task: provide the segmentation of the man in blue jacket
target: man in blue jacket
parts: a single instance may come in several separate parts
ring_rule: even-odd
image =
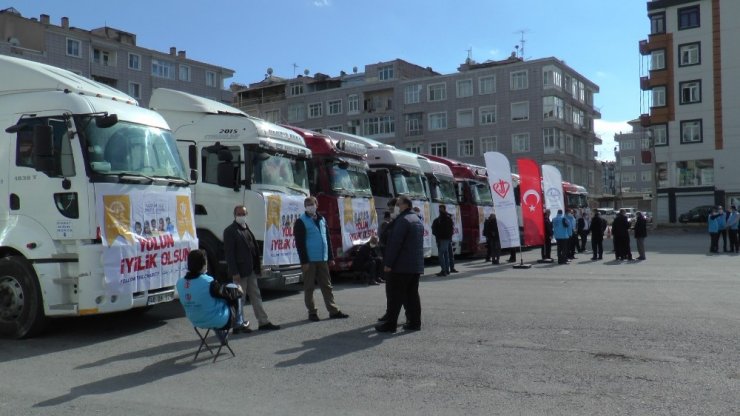
[[[318,203],[316,198],[311,196],[304,200],[305,213],[295,221],[293,231],[304,279],[304,296],[305,304],[308,310],[308,320],[313,321],[320,321],[314,301],[313,293],[317,282],[318,282],[330,319],[341,319],[349,317],[337,307],[334,301],[333,290],[330,278],[329,266],[333,264],[333,254],[325,218],[317,213]]]
[[[710,235],[710,253],[718,253],[718,244],[720,229],[720,222],[719,218],[724,214],[719,214],[717,207],[714,207],[708,217],[708,231]]]
[[[413,331],[421,329],[421,307],[418,289],[420,275],[424,273],[423,225],[420,219],[412,210],[412,203],[408,197],[402,196],[397,199],[395,210],[398,214],[393,224],[392,233],[389,237],[384,258],[384,270],[388,276],[386,280],[388,300],[387,320],[374,328],[379,332],[397,332],[397,322],[401,307],[405,308],[408,321],[402,326],[406,330]]]
[[[729,230],[730,252],[738,253],[740,251],[740,247],[738,245],[738,226],[740,222],[740,215],[737,210],[735,205],[731,205],[731,210],[727,218],[727,226]]]
[[[553,235],[556,240],[558,264],[568,264],[568,244],[570,237],[569,228],[570,230],[570,223],[563,215],[562,209],[559,209],[552,222],[553,230]]]

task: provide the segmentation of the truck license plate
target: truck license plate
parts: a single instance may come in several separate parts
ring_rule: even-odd
[[[174,292],[167,292],[165,293],[161,293],[150,295],[148,296],[147,301],[147,306],[156,304],[170,301],[174,299]]]
[[[286,276],[285,279],[285,283],[286,285],[298,283],[300,280],[300,275],[295,275],[291,276]]]

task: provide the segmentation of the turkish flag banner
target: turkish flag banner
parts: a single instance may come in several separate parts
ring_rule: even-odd
[[[520,178],[520,195],[524,240],[524,244],[528,246],[536,246],[544,244],[544,225],[541,177],[539,167],[535,161],[530,159],[518,159],[517,162]]]

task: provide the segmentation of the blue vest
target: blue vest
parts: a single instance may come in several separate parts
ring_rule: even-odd
[[[566,239],[570,236],[568,232],[569,225],[567,226],[563,223],[568,220],[561,215],[557,215],[552,221],[553,229],[553,235],[556,240]]]
[[[728,224],[732,230],[738,230],[738,216],[738,212],[734,211],[732,211],[728,220]]]
[[[576,220],[574,216],[569,214],[564,218],[566,218],[570,225],[568,228],[568,237],[571,237],[574,233],[576,229]]]
[[[227,303],[224,299],[215,298],[210,295],[210,284],[214,279],[210,276],[206,274],[202,274],[194,279],[188,279],[182,278],[178,280],[176,287],[180,301],[183,306],[187,317],[194,326],[201,328],[222,328],[227,324],[230,314]]]
[[[300,217],[303,222],[306,233],[306,251],[309,262],[323,262],[328,261],[328,252],[326,223],[323,217],[319,220],[319,224],[318,228],[313,218],[305,214]]]

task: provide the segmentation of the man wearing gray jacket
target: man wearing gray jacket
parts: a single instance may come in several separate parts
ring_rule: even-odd
[[[397,332],[397,322],[401,307],[405,308],[408,320],[403,326],[404,330],[413,331],[419,330],[421,326],[421,307],[418,289],[420,276],[424,271],[423,242],[423,225],[419,217],[412,209],[412,203],[408,197],[402,196],[397,199],[395,211],[398,215],[393,223],[392,232],[388,239],[384,259],[384,270],[387,276],[386,280],[388,301],[387,320],[374,328],[379,332]]]

